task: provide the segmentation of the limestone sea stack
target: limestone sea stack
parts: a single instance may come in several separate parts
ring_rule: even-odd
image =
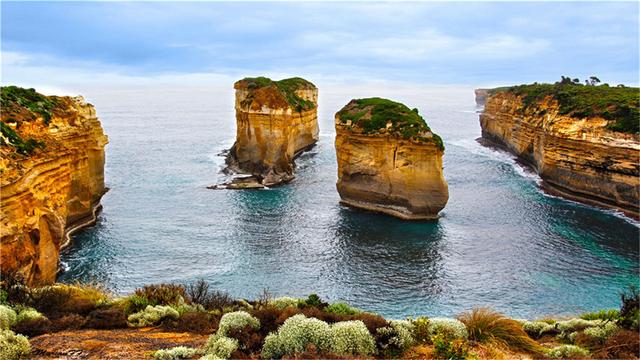
[[[338,175],[337,188],[343,204],[354,207],[383,213],[409,220],[437,219],[439,211],[444,208],[448,200],[448,186],[443,175],[442,159],[444,148],[441,138],[432,132],[416,109],[412,110],[400,103],[380,98],[365,98],[351,101],[335,115],[336,138],[335,143],[338,166]]]
[[[621,210],[633,217],[638,217],[640,184],[639,89],[626,87],[592,86],[563,82],[565,83],[524,85],[498,89],[491,94],[480,117],[483,139],[504,147],[533,168],[543,180],[543,187],[551,193],[582,202]]]
[[[276,81],[263,77],[246,78],[235,83],[234,87],[236,91],[235,102],[237,128],[236,139],[227,159],[228,168],[238,173],[251,174],[259,185],[270,186],[288,182],[294,178],[294,160],[298,154],[314,145],[319,140],[319,131],[317,117],[317,109],[318,89],[310,82],[301,78],[292,78]],[[244,184],[237,187],[251,187],[247,181],[235,183]]]
[[[56,278],[60,249],[67,241],[69,233],[95,220],[95,213],[99,208],[99,201],[106,190],[104,182],[104,148],[108,141],[92,105],[86,103],[82,97],[67,97],[45,96],[31,89],[10,86],[1,88],[1,106],[0,171],[2,175],[0,185],[1,221],[0,266],[3,273],[16,273],[23,276],[29,285],[52,284]]]
[[[474,90],[475,96],[475,101],[477,106],[484,106],[489,95],[490,89],[484,89],[480,88]]]

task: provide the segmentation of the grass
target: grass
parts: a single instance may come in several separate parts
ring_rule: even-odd
[[[3,113],[5,112],[9,114],[21,108],[27,109],[31,113],[34,115],[40,115],[43,119],[44,123],[48,125],[52,116],[52,112],[58,105],[56,98],[43,95],[37,92],[33,88],[27,89],[15,86],[6,86],[0,88],[0,104],[3,109]]]
[[[640,133],[640,89],[635,87],[611,87],[607,84],[596,86],[570,82],[558,82],[554,84],[538,84],[538,83],[493,89],[491,93],[504,92],[511,93],[522,97],[524,110],[534,108],[545,98],[551,95],[558,103],[560,115],[567,115],[575,118],[600,117],[609,120],[607,128],[614,131],[636,134]]]
[[[29,156],[33,154],[37,148],[44,149],[46,144],[42,141],[39,141],[32,138],[25,140],[19,135],[8,125],[4,122],[0,122],[0,133],[3,135],[0,139],[0,145],[4,145],[13,146],[17,152],[23,155]]]
[[[361,128],[365,134],[375,134],[385,131],[403,138],[434,142],[440,149],[444,150],[444,145],[441,138],[437,134],[432,134],[430,129],[416,108],[410,109],[405,105],[394,101],[377,97],[370,98],[356,99],[351,101],[336,114],[340,119],[342,123],[346,123],[350,122],[355,126]],[[390,127],[386,128],[389,123]]]
[[[266,77],[248,77],[239,81],[247,83],[247,89],[255,89],[272,86],[276,87],[284,97],[289,105],[297,111],[300,112],[313,109],[315,106],[314,102],[299,97],[295,92],[300,89],[311,88],[315,88],[315,86],[310,82],[302,78],[298,77],[289,78],[277,81],[271,79]]]
[[[536,353],[539,353],[541,348],[535,341],[531,339],[523,329],[520,323],[488,308],[476,308],[469,312],[463,313],[457,318],[464,323],[469,334],[469,339],[482,343],[491,343],[501,345],[513,349]]]

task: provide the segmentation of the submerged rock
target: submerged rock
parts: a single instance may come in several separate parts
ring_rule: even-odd
[[[381,98],[370,98],[351,101],[335,115],[336,138],[335,142],[338,165],[338,175],[337,188],[343,204],[363,209],[384,213],[404,219],[416,220],[425,219],[436,219],[448,200],[448,186],[443,176],[442,159],[444,148],[441,138],[432,132],[416,109],[411,110],[402,104]]]
[[[246,78],[235,83],[236,95],[235,103],[237,127],[236,140],[227,157],[228,169],[234,172],[253,175],[262,186],[270,186],[288,182],[294,178],[294,160],[298,154],[314,145],[319,140],[319,131],[317,119],[317,88],[311,83],[301,78],[293,78],[276,81],[262,77]]]
[[[9,86],[2,88],[2,100],[0,152],[0,163],[2,204],[0,214],[1,228],[0,261],[3,271],[20,273],[30,285],[48,284],[54,282],[57,275],[60,248],[68,242],[70,233],[94,221],[101,197],[106,191],[104,180],[104,148],[108,141],[92,105],[86,103],[82,97],[67,97],[45,96],[30,89]]]

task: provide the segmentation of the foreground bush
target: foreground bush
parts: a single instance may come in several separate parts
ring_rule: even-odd
[[[465,324],[460,321],[456,319],[444,318],[429,318],[429,333],[433,336],[438,335],[442,335],[449,338],[456,339],[466,339],[468,336],[468,332]]]
[[[327,306],[324,310],[327,312],[340,315],[355,315],[361,313],[362,311],[356,308],[352,307],[345,303],[334,303]]]
[[[234,352],[239,348],[239,342],[235,339],[220,335],[217,334],[210,337],[207,342],[205,346],[205,354],[215,358],[225,359],[229,359]]]
[[[465,325],[469,339],[482,343],[492,343],[508,347],[513,349],[534,352],[540,352],[540,346],[529,337],[518,322],[492,310],[485,308],[477,308],[462,314],[457,318]]]
[[[160,305],[156,306],[149,306],[144,310],[133,314],[128,317],[128,321],[134,326],[140,327],[156,325],[161,321],[167,319],[178,319],[179,315],[178,311],[169,306],[164,306]]]
[[[269,359],[280,358],[287,355],[292,355],[305,352],[308,346],[313,346],[319,353],[328,352],[331,348],[331,343],[332,335],[330,327],[326,322],[313,318],[308,318],[301,314],[288,318],[276,333],[269,334],[265,339],[262,352],[263,357]]]
[[[136,289],[134,294],[139,298],[146,300],[148,305],[154,306],[159,305],[179,305],[184,303],[186,296],[186,289],[183,285],[175,284],[155,284],[151,285],[147,285],[142,288]]]
[[[17,335],[10,330],[0,330],[0,360],[15,360],[27,357],[30,352],[30,346],[29,342],[26,337],[21,335]]]
[[[17,315],[15,311],[11,307],[4,305],[0,305],[0,330],[7,330],[16,323],[17,319]]]
[[[203,334],[209,334],[213,333],[217,330],[219,322],[219,318],[212,314],[207,312],[199,312],[187,312],[181,315],[179,319],[172,321],[167,321],[163,322],[163,328],[168,331],[189,332]]]
[[[182,346],[172,348],[159,350],[153,353],[153,358],[159,360],[166,360],[187,359],[193,357],[198,353],[197,349]]]
[[[387,357],[399,355],[414,345],[416,341],[414,336],[415,328],[412,322],[405,320],[390,320],[389,326],[378,328],[375,334],[374,334],[377,346]]]
[[[222,310],[233,305],[234,301],[228,293],[215,290],[210,290],[209,284],[200,278],[196,283],[188,285],[186,288],[187,300],[192,303],[202,305],[207,310]]]
[[[268,305],[274,307],[278,309],[284,309],[288,307],[298,307],[298,304],[302,302],[299,299],[290,297],[280,297],[268,301]]]
[[[464,341],[460,338],[456,339],[452,339],[446,335],[442,334],[437,334],[432,337],[432,341],[434,346],[434,355],[436,359],[451,360],[462,360],[467,358],[468,354],[468,349]]]
[[[34,289],[31,292],[31,305],[36,309],[50,318],[55,318],[74,313],[84,316],[94,310],[107,301],[107,297],[103,289],[93,285],[76,285],[57,284]]]
[[[572,345],[560,345],[549,350],[547,353],[548,356],[554,358],[566,359],[575,358],[583,358],[589,355],[588,351],[578,346]]]
[[[334,323],[331,327],[331,342],[332,346],[331,348],[333,353],[343,355],[360,355],[364,356],[373,354],[376,350],[376,345],[374,339],[363,322],[358,320]]]
[[[616,321],[619,317],[620,311],[616,309],[611,309],[607,310],[601,310],[597,312],[591,312],[580,315],[580,318],[586,320],[603,320]]]
[[[243,329],[244,327],[249,326],[257,330],[260,326],[260,321],[256,318],[250,314],[244,311],[237,311],[223,315],[220,321],[218,330],[217,335],[223,336],[227,336],[231,330]]]

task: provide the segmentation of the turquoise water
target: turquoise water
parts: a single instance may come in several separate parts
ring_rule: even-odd
[[[475,141],[481,133],[471,88],[380,86],[342,87],[320,86],[319,120],[322,134],[318,146],[298,159],[297,177],[291,184],[268,190],[242,191],[209,191],[206,186],[224,180],[220,170],[225,159],[217,155],[233,143],[235,128],[232,86],[225,84],[217,87],[120,90],[116,89],[87,89],[82,91],[95,106],[111,141],[107,148],[106,181],[111,190],[103,198],[104,209],[96,226],[79,233],[61,256],[66,271],[59,276],[61,281],[98,280],[122,294],[146,283],[187,282],[202,278],[237,297],[255,298],[265,288],[276,295],[305,296],[313,291],[329,301],[347,301],[356,306],[396,318],[415,315],[446,316],[477,306],[490,306],[515,318],[567,314],[618,306],[618,292],[639,278],[639,225],[616,214],[545,195],[539,189],[536,176],[517,165],[509,154],[485,148]],[[439,222],[406,222],[376,214],[352,210],[337,204],[333,114],[353,97],[385,96],[419,108],[431,127],[445,139],[444,170],[451,196]]]

